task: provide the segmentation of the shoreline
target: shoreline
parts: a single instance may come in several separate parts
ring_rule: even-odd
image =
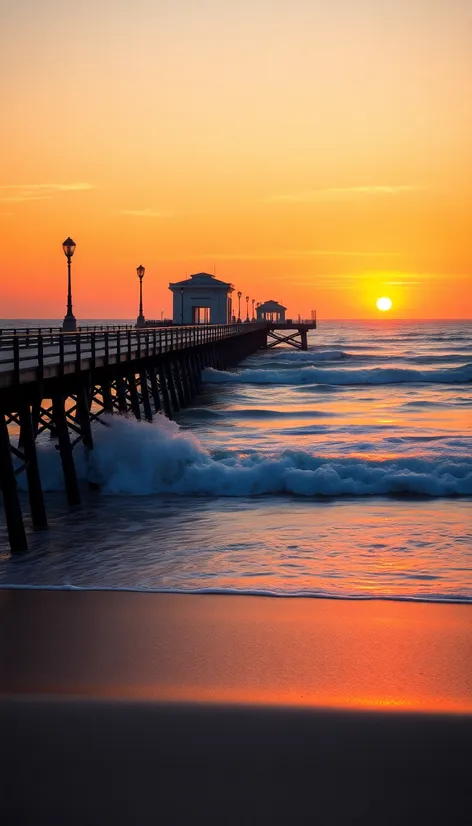
[[[355,602],[387,602],[463,605],[472,605],[472,597],[451,597],[433,598],[418,596],[380,596],[358,595],[328,594],[302,591],[284,593],[259,590],[246,591],[234,589],[161,589],[143,588],[128,586],[91,586],[69,585],[41,585],[10,583],[0,583],[0,591],[23,591],[70,592],[118,593],[165,595],[186,596],[211,596],[252,597],[272,599],[305,599],[328,600]]]

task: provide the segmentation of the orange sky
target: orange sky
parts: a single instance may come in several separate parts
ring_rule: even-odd
[[[145,265],[144,307],[147,318],[171,314],[168,282],[200,270],[212,271],[258,301],[274,298],[287,305],[290,314],[308,316],[315,307],[322,318],[376,317],[375,299],[385,294],[393,299],[395,317],[472,317],[472,48],[472,4],[467,0],[240,0],[80,0],[0,0],[2,47],[0,51],[2,162],[0,175],[0,317],[62,317],[66,308],[66,265],[60,244],[68,234],[78,243],[73,263],[74,312],[78,318],[131,318],[137,315],[138,284],[135,267]]]

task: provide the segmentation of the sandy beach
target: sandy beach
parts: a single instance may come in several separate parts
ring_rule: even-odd
[[[1,704],[3,743],[1,775],[5,783],[6,824],[24,824],[183,823],[468,823],[468,769],[472,755],[472,617],[470,606],[380,601],[348,601],[221,596],[5,590],[0,592]]]
[[[9,664],[0,677],[2,692],[112,699],[284,705],[365,709],[398,709],[439,712],[472,713],[472,613],[469,605],[383,601],[358,601],[112,592],[5,590],[0,591],[0,636],[4,661]]]

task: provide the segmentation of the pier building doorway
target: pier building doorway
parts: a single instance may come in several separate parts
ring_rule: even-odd
[[[192,324],[211,324],[210,318],[211,319],[210,307],[198,306],[192,306]]]

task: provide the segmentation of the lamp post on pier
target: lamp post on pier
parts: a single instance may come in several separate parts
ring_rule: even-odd
[[[250,297],[248,296],[246,296],[247,312],[246,318],[246,322],[247,324],[250,320],[249,315],[249,303]]]
[[[69,236],[63,243],[62,247],[67,259],[68,275],[67,311],[63,321],[62,329],[66,332],[75,332],[77,328],[76,320],[73,314],[72,307],[71,269],[71,259],[75,251],[76,244]]]
[[[143,279],[145,272],[145,268],[141,265],[139,265],[136,270],[139,281],[139,313],[136,324],[137,328],[145,325],[145,320],[143,312],[142,286]]]
[[[182,287],[180,288],[181,300],[181,325],[183,325],[184,311],[184,288]]]
[[[255,321],[254,307],[255,305],[255,299],[252,299],[252,321]]]
[[[237,294],[238,298],[238,316],[237,323],[241,323],[240,303],[242,295],[242,292],[240,291],[239,290]]]

